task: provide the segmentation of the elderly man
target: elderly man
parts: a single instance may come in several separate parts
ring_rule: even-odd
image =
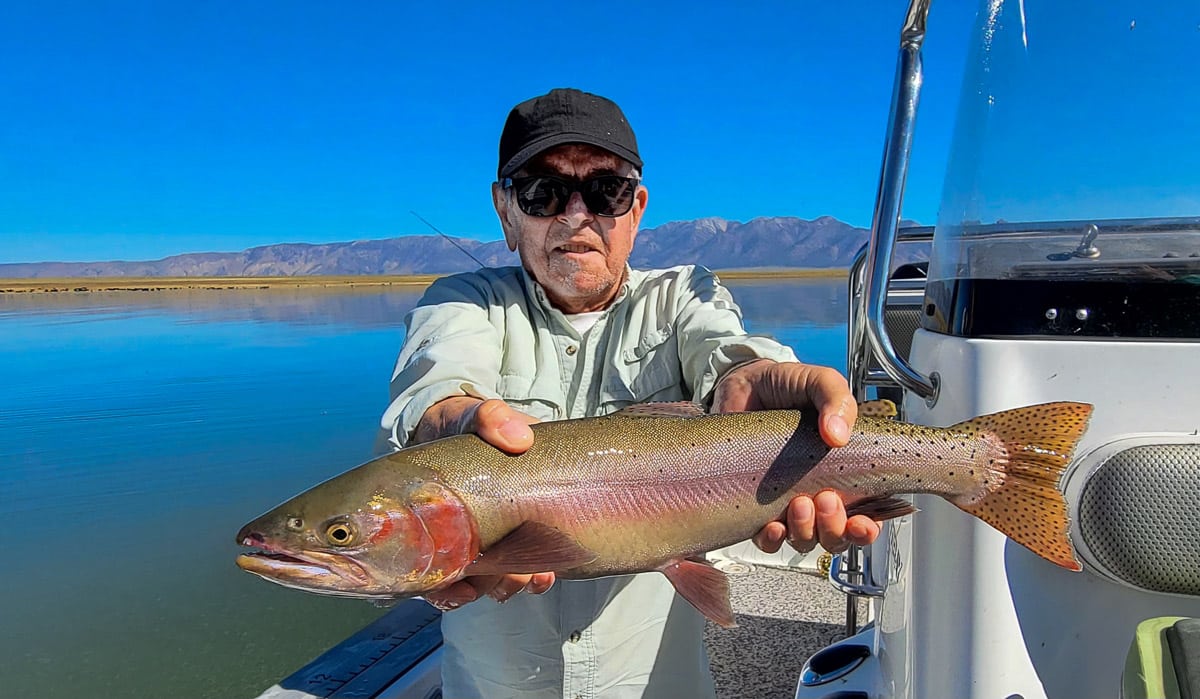
[[[491,194],[508,246],[519,253],[522,267],[487,269],[437,280],[407,318],[407,335],[391,385],[393,399],[382,420],[395,447],[471,431],[500,449],[517,454],[531,446],[533,422],[608,414],[636,402],[696,400],[718,411],[816,407],[821,434],[832,447],[846,444],[857,410],[846,382],[836,370],[799,363],[791,350],[770,339],[746,334],[733,298],[710,271],[690,266],[650,271],[633,270],[627,264],[649,196],[639,177],[642,165],[633,131],[616,103],[574,89],[558,89],[515,106],[502,130],[497,180]],[[703,643],[703,617],[678,596],[660,573],[555,583],[553,573],[467,578],[427,598],[448,613],[441,619],[444,638],[443,689],[446,697],[712,697],[714,691]],[[842,500],[831,491],[793,500],[779,521],[766,525],[754,539],[766,552],[776,551],[785,540],[802,552],[820,543],[832,552],[873,541],[880,528],[869,517],[847,517]]]

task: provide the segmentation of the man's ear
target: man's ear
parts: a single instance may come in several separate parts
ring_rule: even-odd
[[[516,225],[514,219],[514,213],[509,206],[509,197],[499,182],[493,182],[492,187],[492,196],[495,209],[501,224],[507,246],[514,253],[517,249]]]
[[[633,227],[633,237],[631,244],[636,238],[637,234],[640,230],[640,222],[644,213],[648,200],[648,190],[640,185],[635,195],[634,203],[631,210],[633,214],[632,229]]]

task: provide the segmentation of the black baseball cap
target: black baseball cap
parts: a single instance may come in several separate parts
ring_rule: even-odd
[[[509,177],[531,158],[544,150],[566,143],[584,143],[609,151],[641,169],[643,164],[638,152],[636,140],[632,129],[619,107],[612,101],[600,96],[570,88],[557,88],[544,95],[525,101],[513,108],[507,119],[501,135],[499,150],[498,179]]]

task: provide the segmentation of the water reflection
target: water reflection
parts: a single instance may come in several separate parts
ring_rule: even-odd
[[[403,336],[402,318],[419,298],[420,289],[299,290],[0,295],[0,520],[0,547],[6,559],[0,570],[0,697],[144,696],[195,697],[253,696],[380,613],[361,601],[324,598],[274,587],[235,569],[233,535],[241,524],[286,497],[371,457],[390,372]],[[796,346],[803,359],[841,365],[844,354],[845,281],[774,283],[730,282],[752,332],[772,334]]]

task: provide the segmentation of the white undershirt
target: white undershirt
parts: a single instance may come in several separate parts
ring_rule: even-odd
[[[575,314],[565,314],[566,319],[576,330],[581,336],[587,333],[594,325],[603,313],[603,311],[594,311]]]

